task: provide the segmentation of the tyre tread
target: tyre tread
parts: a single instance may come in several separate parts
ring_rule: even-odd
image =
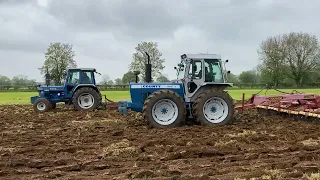
[[[95,99],[95,102],[93,106],[89,109],[86,110],[95,110],[99,105],[101,103],[102,97],[98,91],[91,87],[82,87],[78,89],[77,88],[76,92],[74,92],[72,99],[72,103],[78,111],[83,111],[86,109],[82,109],[78,104],[77,98],[82,92],[86,91],[90,93]]]
[[[201,115],[198,113],[203,113],[202,111],[201,102],[206,95],[214,93],[221,93],[223,97],[224,96],[225,96],[227,100],[226,99],[226,103],[230,106],[229,113],[233,116],[234,112],[234,105],[232,99],[233,99],[230,95],[230,94],[222,90],[216,89],[210,89],[206,91],[205,91],[198,96],[195,101],[192,107],[192,111],[194,118],[196,122],[197,123],[203,125],[208,125],[208,124],[205,119],[201,119]],[[226,123],[222,123],[225,124],[231,124],[233,121],[234,119],[232,116],[231,119],[227,120]],[[230,100],[230,103],[228,103],[228,100]]]
[[[186,110],[185,108],[183,99],[175,92],[170,90],[159,90],[149,95],[145,100],[143,105],[142,116],[143,114],[143,119],[147,120],[148,126],[152,128],[152,127],[163,128],[164,126],[159,125],[152,121],[152,114],[150,110],[151,108],[151,103],[153,103],[152,100],[160,96],[166,95],[167,93],[168,97],[171,97],[177,101],[178,102],[176,102],[179,109],[179,115],[181,112],[181,114],[180,118],[178,114],[178,118],[177,123],[174,122],[173,124],[166,126],[169,127],[177,127],[182,125],[184,120],[185,120],[186,114]]]

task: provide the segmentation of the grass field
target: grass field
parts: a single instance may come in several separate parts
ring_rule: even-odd
[[[37,95],[37,93],[35,92],[0,92],[0,104],[30,104],[30,97]],[[125,100],[130,100],[130,93],[127,91],[103,91],[102,94],[108,96],[106,97],[114,101]],[[258,92],[260,90],[256,89],[236,89],[231,90],[227,90],[234,99],[241,99],[242,97],[242,93],[246,93],[246,98],[248,98],[253,94]],[[320,90],[318,89],[302,89],[297,91],[300,91],[298,92],[313,93],[320,94]],[[267,95],[275,94],[279,94],[280,93],[274,90],[268,90]],[[285,89],[284,92],[292,92],[293,89]],[[265,91],[263,91],[259,94],[265,94]]]

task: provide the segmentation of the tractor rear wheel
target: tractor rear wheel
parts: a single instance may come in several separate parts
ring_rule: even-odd
[[[88,87],[84,87],[79,89],[74,93],[72,100],[72,102],[76,109],[80,111],[87,111],[94,110],[97,108],[101,101],[101,97],[99,95],[99,91],[98,93],[95,89]]]
[[[34,102],[33,107],[36,112],[41,113],[49,111],[51,109],[51,105],[50,101],[44,98],[40,98],[38,99]]]
[[[182,98],[176,93],[172,91],[168,90],[161,90],[152,94],[145,100],[143,108],[143,116],[147,121],[150,127],[159,128],[177,127],[182,125],[185,119],[186,115],[185,103],[184,102]]]
[[[196,122],[201,124],[202,125],[206,125],[210,126],[215,125],[224,125],[232,123],[234,119],[234,106],[233,101],[231,97],[227,92],[220,90],[211,89],[204,92],[198,96],[193,105],[193,113]]]

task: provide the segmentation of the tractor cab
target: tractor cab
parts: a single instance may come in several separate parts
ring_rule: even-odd
[[[181,61],[178,65],[178,68],[174,68],[178,71],[177,72],[178,79],[182,80],[185,88],[185,92],[187,96],[186,98],[192,98],[195,94],[201,87],[209,85],[213,85],[232,86],[232,84],[227,82],[227,73],[231,72],[225,70],[225,64],[228,60],[222,62],[220,55],[214,54],[182,54],[181,57]]]
[[[68,68],[65,84],[66,92],[71,94],[75,87],[76,87],[79,85],[96,85],[95,76],[96,69],[90,68],[70,68],[69,70]]]

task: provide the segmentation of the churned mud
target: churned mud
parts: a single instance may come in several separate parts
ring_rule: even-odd
[[[320,179],[320,125],[312,123],[274,116],[270,117],[261,115],[254,112],[237,114],[235,123],[229,126],[217,127],[206,127],[191,125],[170,129],[149,129],[139,113],[131,113],[127,115],[121,115],[115,110],[102,110],[86,113],[59,106],[52,112],[37,114],[33,112],[32,106],[0,106],[0,179],[240,179]]]

